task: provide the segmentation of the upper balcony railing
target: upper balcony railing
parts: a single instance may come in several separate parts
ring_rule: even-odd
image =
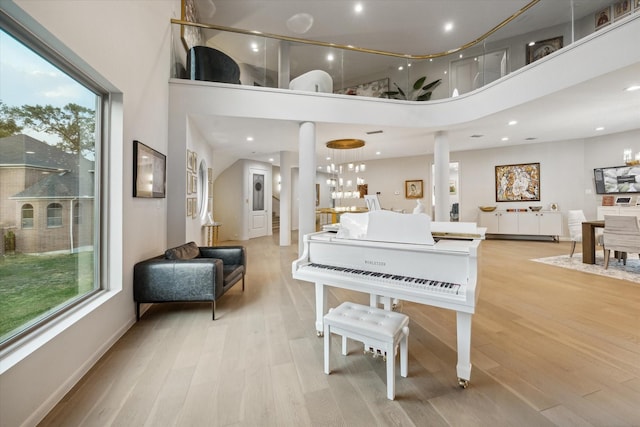
[[[535,0],[475,40],[445,52],[411,55],[334,44],[291,37],[173,19],[174,48],[171,77],[176,78],[189,78],[186,65],[188,49],[197,45],[207,46],[225,53],[240,67],[240,84],[246,85],[288,89],[290,81],[312,70],[323,70],[331,76],[333,93],[362,96],[417,100],[424,90],[413,90],[415,82],[426,76],[421,87],[440,79],[440,83],[429,89],[433,93],[426,99],[442,99],[473,91],[560,49],[603,28],[640,11],[637,1],[608,1],[580,2],[577,6],[573,0]],[[548,18],[553,9],[553,19]]]

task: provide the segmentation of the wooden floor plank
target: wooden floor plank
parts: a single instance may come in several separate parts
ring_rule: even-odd
[[[247,246],[249,265],[244,292],[236,285],[216,304],[216,321],[211,321],[210,303],[172,303],[151,305],[142,317],[105,355],[41,422],[40,426],[110,426],[133,425],[228,426],[336,425],[525,426],[640,426],[639,410],[640,404],[640,285],[537,263],[530,259],[569,253],[568,243],[484,240],[478,305],[474,316],[471,358],[473,365],[470,388],[462,391],[456,382],[456,316],[452,311],[402,301],[397,308],[410,317],[408,378],[396,377],[397,400],[386,399],[386,367],[382,359],[362,354],[362,344],[350,340],[348,357],[340,354],[340,337],[332,337],[332,374],[322,372],[323,340],[315,335],[315,293],[313,284],[291,279],[291,263],[296,257],[297,244],[280,248],[277,236],[234,242]],[[332,288],[327,296],[331,307],[345,300],[368,304],[367,294]]]

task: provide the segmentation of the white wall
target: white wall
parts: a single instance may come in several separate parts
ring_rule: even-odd
[[[267,220],[267,233],[271,234],[272,191],[271,193],[272,171],[272,164],[247,160],[239,160],[233,165],[221,172],[214,182],[213,190],[214,210],[214,221],[223,223],[219,229],[219,240],[249,240],[249,206],[251,186],[248,180],[251,167],[265,171],[265,202],[268,213]]]
[[[132,271],[134,263],[164,251],[166,243],[166,199],[134,199],[131,194],[132,170],[132,140],[139,140],[163,153],[167,153],[167,119],[170,36],[170,19],[180,17],[180,0],[130,1],[64,1],[60,0],[38,1],[17,0],[17,4],[124,94],[123,108],[124,114],[123,135],[114,135],[115,140],[124,139],[124,146],[112,155],[112,182],[121,186],[112,195],[111,205],[123,207],[108,219],[113,225],[122,222],[121,234],[115,237],[114,244],[123,248],[111,261],[108,287],[114,289],[112,297],[76,321],[69,321],[58,334],[45,342],[32,341],[28,347],[33,350],[30,355],[8,366],[10,357],[2,357],[3,370],[0,380],[0,426],[35,425],[64,395],[98,359],[135,321],[135,311],[132,296]]]

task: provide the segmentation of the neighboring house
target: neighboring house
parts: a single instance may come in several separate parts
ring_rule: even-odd
[[[76,154],[71,154],[23,134],[0,139],[0,227],[3,236],[12,231],[15,235],[15,248],[7,248],[23,253],[39,253],[61,251],[74,252],[93,243],[94,163]]]

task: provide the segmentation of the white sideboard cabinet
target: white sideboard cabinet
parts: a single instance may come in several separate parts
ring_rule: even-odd
[[[604,220],[604,215],[622,215],[635,216],[640,219],[640,206],[597,206],[597,220]]]
[[[548,211],[530,212],[517,212],[496,211],[492,212],[479,212],[479,227],[487,227],[486,234],[493,234],[539,236],[549,236],[558,241],[562,233],[562,214],[559,212]]]

